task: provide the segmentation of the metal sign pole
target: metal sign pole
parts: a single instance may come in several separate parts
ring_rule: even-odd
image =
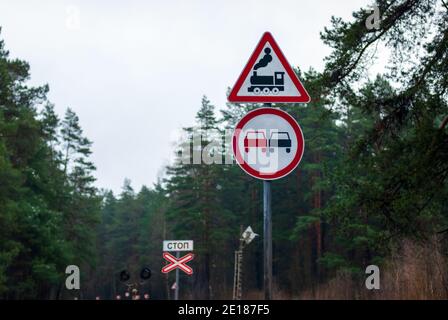
[[[179,268],[177,268],[176,271],[176,276],[175,285],[176,283],[175,292],[175,300],[178,300],[179,296],[179,289],[180,285],[179,280]],[[180,253],[178,250],[176,253],[176,258],[178,261],[180,257]]]
[[[265,300],[272,300],[272,242],[271,207],[271,181],[265,180],[263,182],[263,221],[264,239],[263,243],[264,251],[264,292]],[[265,103],[264,106],[267,107],[272,107],[272,103]]]
[[[193,240],[163,240],[163,258],[170,263],[165,265],[160,272],[167,274],[172,271],[176,271],[175,277],[175,281],[174,286],[169,290],[174,290],[174,300],[179,300],[180,280],[180,267],[182,271],[191,276],[193,273],[193,269],[189,266],[185,264],[194,259],[194,254],[190,252],[181,258],[180,257],[181,251],[193,251]],[[169,252],[175,252],[175,257]]]
[[[264,249],[264,290],[265,300],[272,300],[272,237],[271,214],[271,181],[266,181],[266,179],[263,183],[263,199],[264,211],[263,209],[264,217],[264,239],[263,243]]]
[[[232,140],[236,142],[233,148],[233,153],[238,164],[245,172],[256,178],[263,180],[263,219],[264,237],[263,241],[264,251],[264,287],[265,299],[272,300],[272,237],[271,214],[271,184],[270,180],[282,178],[292,172],[300,162],[304,149],[304,142],[302,130],[296,120],[286,112],[279,109],[272,109],[272,104],[263,102],[288,103],[309,103],[311,99],[296,74],[287,61],[270,33],[266,31],[227,98],[230,103],[264,103],[264,108],[257,110],[260,112],[248,112],[236,125]],[[266,172],[261,172],[259,166],[263,163],[251,163],[248,154],[250,149],[258,152],[259,148],[269,157],[272,149],[285,148],[285,153],[276,152],[276,156],[281,157],[283,163],[287,165],[282,168],[270,168]],[[256,70],[270,65],[267,69],[271,75],[267,76],[258,76]],[[248,124],[253,119],[263,119],[254,127]],[[290,127],[279,133],[279,128],[286,128],[284,124]],[[284,94],[273,97],[282,90]],[[263,130],[267,130],[264,137]],[[245,134],[244,138],[239,135]],[[284,68],[279,68],[279,64]],[[259,136],[258,131],[262,131]]]

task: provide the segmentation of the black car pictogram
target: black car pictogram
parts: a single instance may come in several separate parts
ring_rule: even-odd
[[[269,151],[272,152],[274,151],[274,148],[286,148],[286,152],[290,154],[291,148],[291,140],[288,132],[273,132],[269,140]]]

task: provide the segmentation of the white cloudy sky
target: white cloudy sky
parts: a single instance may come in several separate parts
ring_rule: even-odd
[[[126,1],[2,0],[0,4],[0,25],[2,29],[0,37],[4,39],[12,57],[18,57],[31,63],[32,85],[50,84],[49,99],[56,104],[57,113],[62,115],[66,107],[74,109],[80,117],[85,134],[93,141],[93,159],[98,168],[96,175],[98,186],[119,192],[125,177],[130,178],[135,188],[154,183],[171,157],[172,147],[178,129],[192,124],[204,93],[219,108],[225,105],[226,88],[233,85],[263,32],[271,31],[290,63],[303,69],[312,67],[321,71],[324,58],[330,51],[320,41],[319,32],[328,25],[332,15],[350,18],[352,11],[368,4],[370,0],[306,0],[247,1],[237,0],[218,1],[180,0],[174,1],[130,0]]]

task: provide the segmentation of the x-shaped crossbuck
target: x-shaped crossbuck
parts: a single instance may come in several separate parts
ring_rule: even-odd
[[[163,252],[163,258],[170,262],[172,262],[161,269],[163,273],[167,273],[177,268],[178,268],[186,273],[186,274],[191,275],[193,274],[193,269],[184,263],[190,262],[189,261],[193,260],[194,256],[194,254],[190,253],[178,259],[172,255],[167,252]]]

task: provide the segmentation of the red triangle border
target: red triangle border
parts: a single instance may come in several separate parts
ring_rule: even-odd
[[[232,89],[228,97],[228,102],[243,103],[247,102],[262,103],[309,103],[311,99],[308,93],[300,81],[283,54],[270,32],[265,32],[251,56],[249,60]],[[249,73],[250,73],[267,41],[269,43],[282,64],[290,78],[296,87],[300,94],[300,96],[239,96],[237,95]]]

